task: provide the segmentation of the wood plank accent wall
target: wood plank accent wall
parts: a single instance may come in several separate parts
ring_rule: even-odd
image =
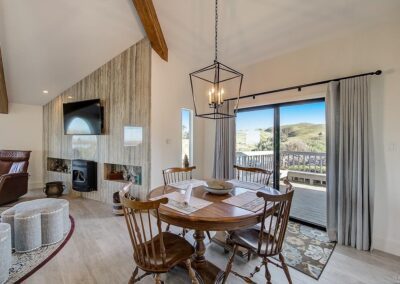
[[[133,194],[144,200],[149,190],[150,182],[150,112],[151,94],[150,90],[151,82],[151,47],[147,38],[134,45],[67,90],[44,106],[43,122],[44,132],[44,172],[46,181],[55,181],[60,180],[65,182],[72,193],[88,198],[112,204],[112,194],[120,189],[124,184],[120,182],[104,180],[104,163],[131,165],[142,167],[142,186],[135,185]],[[104,134],[97,136],[64,135],[62,107],[64,103],[85,100],[99,98],[104,109]],[[87,193],[80,193],[71,190],[72,178],[71,174],[53,172],[47,171],[47,157],[70,159],[78,159],[93,160],[98,163],[98,190]],[[143,127],[143,141],[141,145],[130,147],[123,146],[123,126],[134,126]]]

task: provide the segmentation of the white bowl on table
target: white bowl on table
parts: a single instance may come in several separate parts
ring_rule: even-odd
[[[221,195],[229,194],[234,188],[234,187],[231,183],[223,181],[213,180],[212,181],[208,181],[206,185],[204,187],[206,191],[212,194]]]

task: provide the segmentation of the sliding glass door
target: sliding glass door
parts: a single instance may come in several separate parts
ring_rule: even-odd
[[[281,183],[284,178],[288,178],[295,188],[295,193],[291,210],[291,217],[309,223],[323,227],[326,227],[326,142],[325,119],[325,102],[311,102],[284,106],[280,107],[280,177]]]
[[[254,167],[266,169],[272,171],[274,170],[274,110],[270,108],[264,108],[260,109],[254,109],[238,112],[236,123],[236,164],[247,167]]]
[[[276,188],[284,188],[283,180],[287,178],[296,188],[290,217],[322,227],[326,227],[326,168],[325,103],[323,99],[273,105],[239,110],[236,122],[236,164],[246,166],[267,169],[275,173],[270,185]]]

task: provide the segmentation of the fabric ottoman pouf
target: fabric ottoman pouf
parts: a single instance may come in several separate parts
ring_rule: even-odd
[[[0,223],[0,284],[2,284],[6,282],[9,277],[9,270],[11,266],[12,253],[11,242],[11,227],[9,224],[5,223]]]
[[[11,225],[12,245],[17,252],[27,252],[37,249],[43,245],[48,245],[56,243],[62,240],[65,234],[67,234],[69,226],[69,201],[61,199],[45,198],[47,199],[39,199],[20,203],[2,213],[2,221]]]

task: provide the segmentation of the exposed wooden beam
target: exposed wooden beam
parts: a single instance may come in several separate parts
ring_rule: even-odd
[[[7,114],[8,114],[8,100],[6,87],[4,71],[3,66],[1,50],[1,46],[0,48],[0,113]]]
[[[168,61],[168,48],[160,25],[157,16],[152,0],[132,0],[132,1],[141,20],[143,26],[150,41],[152,48],[158,53],[160,57],[166,61]]]

